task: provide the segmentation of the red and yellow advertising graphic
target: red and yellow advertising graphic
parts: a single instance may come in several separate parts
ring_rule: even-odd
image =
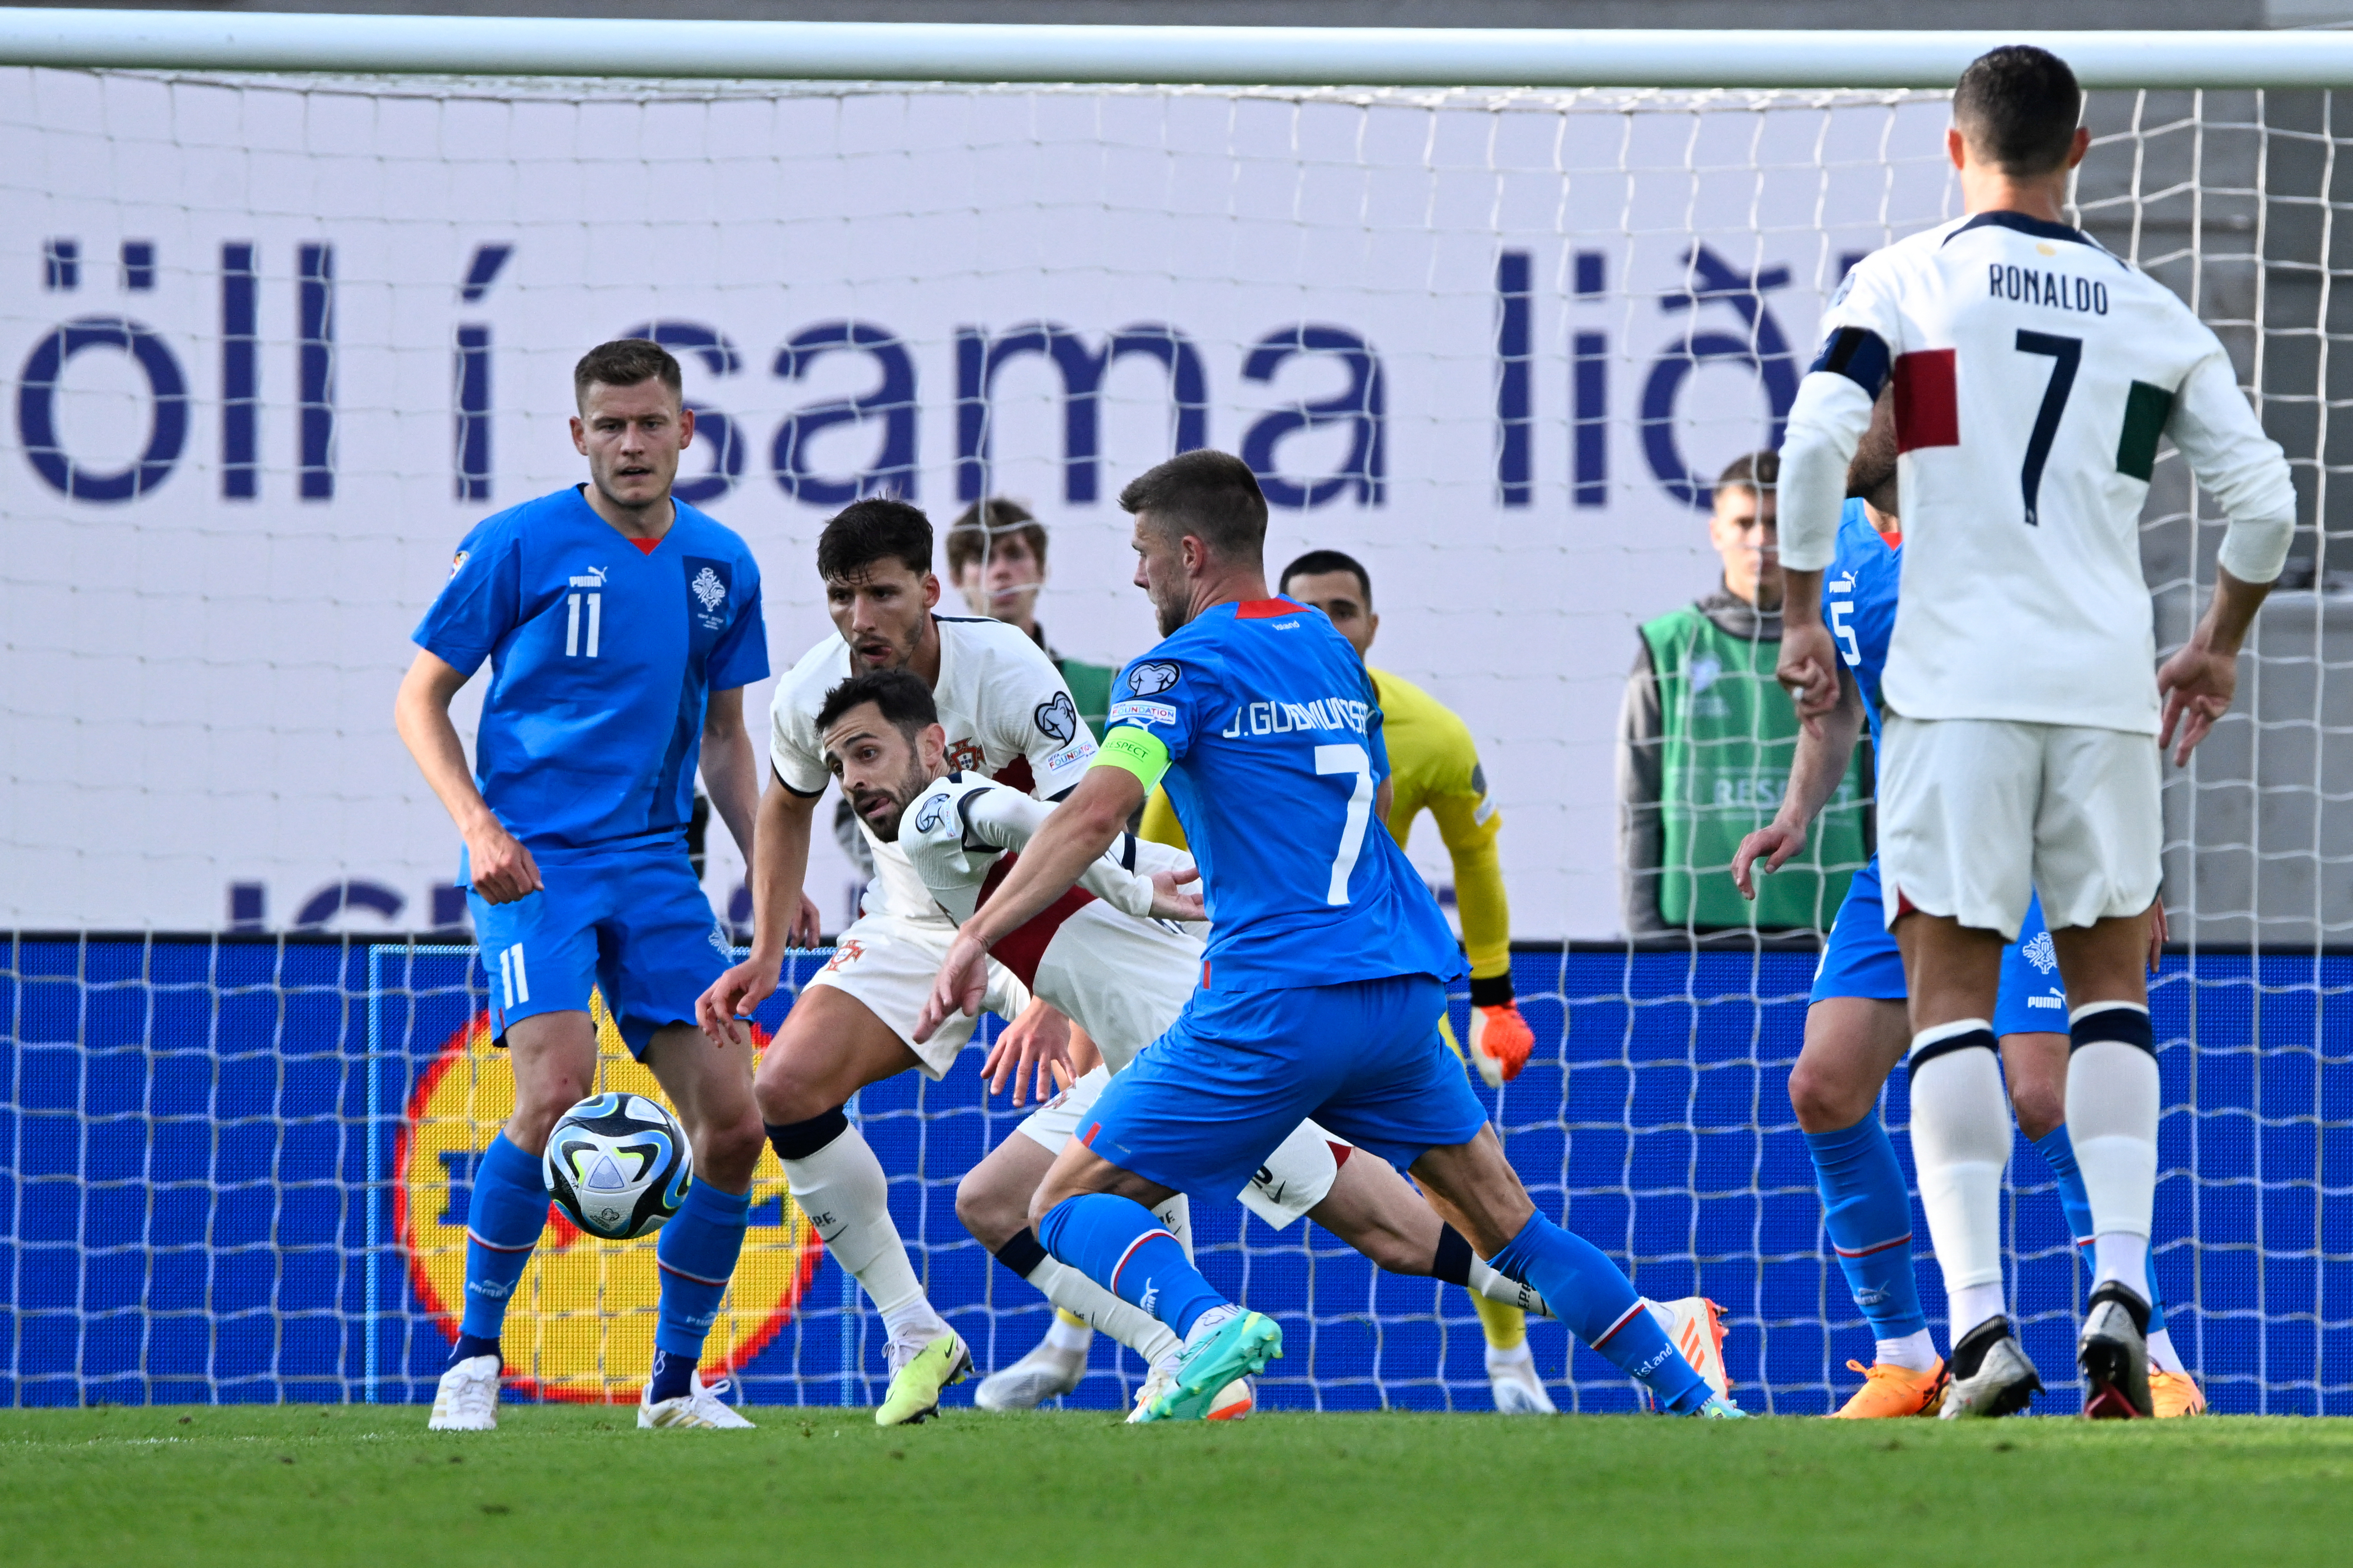
[[[582,1232],[552,1208],[549,1225],[510,1304],[501,1346],[510,1380],[543,1398],[633,1404],[650,1371],[659,1290],[655,1232],[631,1241],[606,1241]],[[414,1289],[454,1343],[463,1310],[467,1215],[476,1163],[512,1111],[515,1089],[506,1052],[493,1047],[487,1012],[453,1034],[421,1077],[408,1104],[396,1155],[396,1217]],[[774,1151],[764,1150],[753,1181],[751,1229],[702,1364],[707,1369],[741,1367],[762,1350],[788,1321],[821,1257],[821,1245],[791,1198]],[[651,1072],[632,1059],[598,997],[591,1004],[601,1050],[592,1090],[642,1094],[668,1105]]]

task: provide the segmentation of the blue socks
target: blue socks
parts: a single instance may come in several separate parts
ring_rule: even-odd
[[[655,1359],[649,1396],[653,1403],[687,1394],[707,1335],[715,1322],[746,1234],[751,1195],[724,1193],[698,1177],[692,1182],[680,1212],[663,1226],[656,1244],[660,1282]]]
[[[2068,1131],[2063,1123],[2032,1143],[2055,1177],[2069,1233],[2087,1268],[2093,1268],[2094,1234],[2089,1196],[2074,1156]],[[2147,1332],[2163,1331],[2165,1323],[2154,1266],[2154,1247],[2147,1254],[2146,1295],[2150,1308]]]
[[[1226,1303],[1198,1271],[1176,1239],[1148,1209],[1128,1198],[1100,1193],[1080,1194],[1054,1206],[1037,1227],[1038,1238],[1056,1259],[1079,1271],[1185,1336],[1203,1312]]]
[[[495,1353],[510,1296],[523,1272],[546,1222],[550,1201],[544,1186],[541,1158],[524,1152],[501,1132],[493,1139],[476,1165],[469,1211],[465,1301],[460,1337],[449,1364],[483,1353]]]
[[[1849,1129],[1805,1135],[1822,1200],[1825,1227],[1852,1294],[1877,1340],[1894,1340],[1927,1331],[1928,1325],[1919,1301],[1914,1268],[1909,1192],[1891,1139],[1874,1109]]]
[[[1662,1409],[1681,1415],[1697,1411],[1712,1394],[1709,1386],[1674,1347],[1622,1271],[1591,1244],[1537,1215],[1488,1263],[1500,1274],[1535,1289],[1556,1318],[1599,1353],[1649,1387]]]

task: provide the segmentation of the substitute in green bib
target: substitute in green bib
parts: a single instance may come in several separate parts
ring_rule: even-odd
[[[1760,885],[1754,904],[1740,897],[1729,871],[1742,837],[1772,820],[1789,776],[1799,729],[1793,707],[1774,679],[1782,631],[1774,510],[1778,456],[1767,450],[1740,457],[1718,476],[1708,530],[1724,566],[1718,590],[1644,624],[1621,710],[1617,756],[1622,917],[1627,935],[1637,938],[1716,931],[1828,929],[1855,869],[1867,859],[1867,759],[1858,752],[1807,849]]]

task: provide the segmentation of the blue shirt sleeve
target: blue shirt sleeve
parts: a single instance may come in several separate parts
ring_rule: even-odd
[[[706,666],[707,689],[716,691],[737,689],[766,678],[770,674],[760,584],[756,565],[747,552],[738,558],[735,571],[738,583],[749,582],[749,591],[733,622],[713,647]]]
[[[1173,653],[1166,643],[1128,664],[1113,684],[1105,732],[1124,727],[1142,728],[1163,742],[1172,762],[1183,758],[1205,728],[1213,728],[1221,712],[1213,665],[1189,653]]]
[[[465,537],[454,560],[450,577],[411,636],[414,642],[465,676],[470,676],[519,623],[521,594],[521,541],[513,531],[487,521]]]

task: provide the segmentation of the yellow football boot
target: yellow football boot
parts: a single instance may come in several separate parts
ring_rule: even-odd
[[[1876,1418],[1931,1416],[1938,1415],[1950,1379],[1946,1364],[1941,1359],[1931,1372],[1918,1372],[1891,1363],[1877,1363],[1866,1368],[1861,1362],[1850,1360],[1849,1369],[1864,1374],[1866,1382],[1831,1418]]]
[[[2158,1418],[2201,1415],[2207,1412],[2207,1401],[2194,1379],[2188,1373],[2173,1373],[2152,1367],[2148,1374],[2149,1389],[2154,1415]]]

